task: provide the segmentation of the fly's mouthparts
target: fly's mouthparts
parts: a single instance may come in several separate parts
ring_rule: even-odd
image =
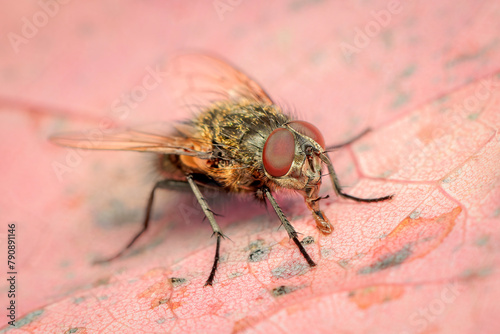
[[[330,223],[329,219],[326,217],[322,211],[318,210],[319,211],[313,211],[313,216],[316,222],[317,228],[325,235],[331,234],[332,230],[333,232],[333,227]]]

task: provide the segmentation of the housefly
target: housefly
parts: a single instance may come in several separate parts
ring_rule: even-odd
[[[340,185],[327,151],[350,143],[355,139],[339,145],[326,147],[324,139],[318,128],[309,122],[294,119],[283,111],[256,82],[235,68],[220,60],[206,55],[183,55],[171,62],[170,69],[178,81],[174,83],[185,90],[183,97],[188,106],[196,108],[197,112],[193,119],[174,125],[172,135],[156,134],[142,131],[126,130],[103,135],[99,140],[91,142],[81,135],[65,134],[51,137],[51,141],[63,146],[102,150],[125,150],[157,153],[159,173],[165,178],[155,184],[149,196],[142,228],[120,252],[105,261],[116,259],[132,246],[148,227],[155,193],[159,189],[177,189],[182,186],[191,189],[210,224],[216,237],[216,249],[212,268],[205,285],[213,284],[219,260],[220,243],[224,235],[200,189],[215,189],[222,192],[252,194],[259,200],[270,203],[289,236],[296,245],[311,268],[316,265],[298,239],[298,234],[279,206],[272,193],[287,189],[302,195],[320,231],[327,235],[334,229],[321,209],[319,192],[322,181],[322,169],[326,167],[337,196],[361,202],[375,202],[389,200],[392,196],[363,199],[344,193]]]

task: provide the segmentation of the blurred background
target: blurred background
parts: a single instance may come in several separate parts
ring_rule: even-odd
[[[7,222],[17,222],[19,244],[18,319],[27,314],[35,319],[38,315],[31,312],[89,287],[112,270],[89,266],[95,252],[112,253],[137,229],[144,202],[151,186],[142,175],[145,169],[132,153],[114,153],[73,156],[66,150],[52,146],[46,139],[55,132],[71,129],[94,128],[103,124],[126,126],[176,120],[188,117],[183,110],[174,108],[167,84],[168,75],[163,72],[160,65],[180,52],[196,51],[219,55],[250,75],[276,100],[301,118],[318,125],[328,143],[342,142],[369,127],[376,129],[387,125],[428,102],[438,99],[468,83],[494,73],[500,69],[500,4],[496,1],[441,1],[437,2],[384,0],[366,1],[293,0],[265,1],[227,0],[193,1],[96,1],[40,0],[2,3],[0,18],[0,129],[0,192],[0,240],[4,246]],[[174,239],[161,250],[170,259],[177,259],[202,244],[210,246],[209,229],[203,226],[203,233],[190,233],[193,227],[180,224],[166,228],[167,223],[157,227],[159,235],[153,242],[160,245],[174,227],[181,236],[194,236],[187,247]],[[402,326],[382,330],[387,333],[414,333],[420,326]],[[341,177],[348,180],[354,175],[339,156]],[[376,313],[366,313],[361,318],[376,324]],[[203,261],[209,263],[213,252],[211,247]],[[168,206],[168,196],[163,196],[159,206]],[[7,302],[2,282],[2,310]],[[7,324],[6,318],[2,316],[0,325]],[[124,219],[124,228],[115,230]],[[433,326],[424,329],[434,333]],[[71,165],[70,171],[60,166]]]

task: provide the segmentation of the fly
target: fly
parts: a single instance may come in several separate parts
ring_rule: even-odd
[[[355,139],[339,145],[326,147],[324,139],[318,128],[309,122],[293,119],[282,110],[257,83],[241,72],[221,60],[204,55],[187,55],[176,58],[170,66],[178,77],[177,85],[186,89],[184,97],[189,105],[196,107],[197,113],[193,119],[175,125],[171,135],[129,130],[104,135],[99,140],[91,142],[82,135],[66,134],[50,137],[51,141],[62,146],[102,150],[125,150],[157,153],[158,169],[164,179],[156,183],[150,193],[141,230],[137,233],[121,251],[101,263],[118,258],[128,250],[148,228],[155,194],[157,189],[177,189],[182,186],[191,189],[209,222],[216,237],[216,249],[212,269],[204,286],[213,284],[219,260],[220,243],[224,235],[200,189],[215,189],[222,192],[252,194],[259,200],[270,203],[288,234],[311,268],[316,265],[299,240],[298,234],[279,206],[273,194],[280,190],[293,190],[302,195],[320,231],[324,234],[331,234],[333,227],[319,205],[323,165],[327,168],[335,192],[337,196],[361,202],[376,202],[391,199],[393,195],[376,198],[358,198],[343,192],[327,151],[352,143]]]

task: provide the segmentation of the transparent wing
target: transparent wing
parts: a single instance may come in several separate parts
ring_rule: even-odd
[[[204,54],[186,54],[172,59],[169,66],[169,72],[171,76],[172,91],[175,91],[175,98],[178,104],[189,109],[198,111],[209,106],[214,103],[220,101],[238,101],[242,99],[267,104],[273,104],[273,102],[266,92],[254,81],[246,75],[232,66],[221,60]]]
[[[83,133],[70,133],[52,136],[48,139],[58,145],[77,148],[97,150],[121,150],[147,152],[152,152],[164,154],[169,154],[193,156],[204,158],[208,158],[211,152],[207,149],[209,146],[194,138],[187,138],[171,136],[165,136],[157,134],[134,130],[124,130],[105,134],[99,131],[89,131],[87,134]]]
[[[218,101],[238,101],[243,99],[265,104],[274,104],[266,92],[254,81],[246,75],[220,59],[202,54],[185,54],[172,59],[168,64],[169,81],[172,87],[170,92],[182,107],[186,107],[194,111],[200,111]],[[166,136],[147,131],[133,130],[126,130],[110,133],[73,133],[56,135],[48,139],[59,145],[78,148],[100,150],[123,150],[195,156],[202,158],[210,157],[210,143],[202,143],[196,136],[196,130],[185,124],[180,124],[175,127],[182,136]]]

